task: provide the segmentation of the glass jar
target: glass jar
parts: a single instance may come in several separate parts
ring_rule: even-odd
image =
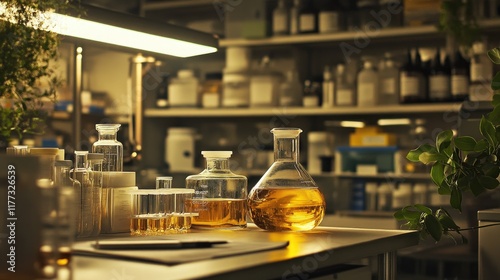
[[[123,147],[122,143],[117,140],[117,133],[121,125],[119,124],[96,124],[96,129],[98,132],[98,140],[92,146],[92,153],[100,153],[104,154],[104,159],[102,167],[102,171],[123,171]]]
[[[299,162],[299,135],[303,130],[296,128],[275,128],[270,131],[274,134],[274,162],[263,176],[252,189],[249,195],[248,201],[248,205],[250,216],[255,224],[262,229],[274,231],[306,231],[314,228],[323,220],[325,209],[325,201],[323,195],[310,175]]]
[[[229,159],[232,153],[231,151],[202,151],[202,155],[206,158],[207,168],[197,175],[191,175],[186,178],[186,188],[195,190],[193,198],[186,201],[187,212],[198,213],[199,217],[193,217],[192,223],[193,227],[210,229],[213,228],[220,228],[233,229],[246,228],[247,223],[246,220],[247,177],[234,174],[229,168]]]

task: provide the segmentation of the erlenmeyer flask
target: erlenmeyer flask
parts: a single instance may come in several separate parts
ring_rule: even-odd
[[[264,175],[252,189],[249,195],[248,204],[250,215],[254,223],[259,227],[266,230],[275,231],[303,231],[310,230],[317,226],[322,220],[324,216],[325,206],[325,201],[323,196],[313,179],[299,162],[299,135],[303,130],[296,128],[275,128],[270,131],[274,134],[274,162]]]

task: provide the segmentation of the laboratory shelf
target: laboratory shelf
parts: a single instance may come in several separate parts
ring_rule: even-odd
[[[424,37],[428,39],[436,37],[443,37],[442,35],[434,25],[424,25],[422,26],[409,26],[383,29],[365,32],[360,30],[323,34],[304,34],[284,36],[278,36],[256,39],[246,39],[242,38],[232,39],[222,39],[218,42],[220,47],[233,47],[238,46],[245,47],[281,45],[302,45],[323,43],[346,42],[365,36],[369,36],[370,40],[377,40],[381,41],[385,39],[400,40],[403,38],[408,38],[415,40]],[[500,29],[500,19],[488,19],[479,21],[479,26],[486,31],[492,31]]]
[[[264,117],[271,116],[353,116],[391,114],[409,114],[432,113],[448,113],[459,112],[461,107],[461,103],[428,103],[424,104],[393,105],[368,107],[337,107],[327,108],[317,107],[313,108],[301,107],[270,107],[248,108],[167,108],[163,109],[157,108],[150,108],[144,110],[144,117],[181,117],[185,118],[206,117],[257,117],[262,116]]]

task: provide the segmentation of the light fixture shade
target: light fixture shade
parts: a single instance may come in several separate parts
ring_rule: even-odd
[[[217,52],[218,39],[213,35],[162,22],[148,19],[130,14],[121,13],[89,5],[81,5],[82,16],[52,12],[39,12],[34,20],[27,24],[68,37],[72,40],[79,40],[96,42],[129,50],[180,57],[188,57]],[[16,7],[9,7],[4,3],[0,1],[0,20],[17,21],[12,15],[16,13]]]
[[[130,14],[121,13],[89,5],[82,5],[83,11],[82,16],[66,15],[54,13],[47,16],[54,22],[51,25],[51,31],[75,39],[82,39],[126,48],[131,50],[147,52],[178,57],[188,57],[217,52],[218,39],[213,35],[162,22],[144,18]]]

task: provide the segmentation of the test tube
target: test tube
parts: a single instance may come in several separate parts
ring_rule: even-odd
[[[172,183],[173,177],[169,176],[163,176],[159,177],[156,177],[156,189],[168,189],[172,188]]]

